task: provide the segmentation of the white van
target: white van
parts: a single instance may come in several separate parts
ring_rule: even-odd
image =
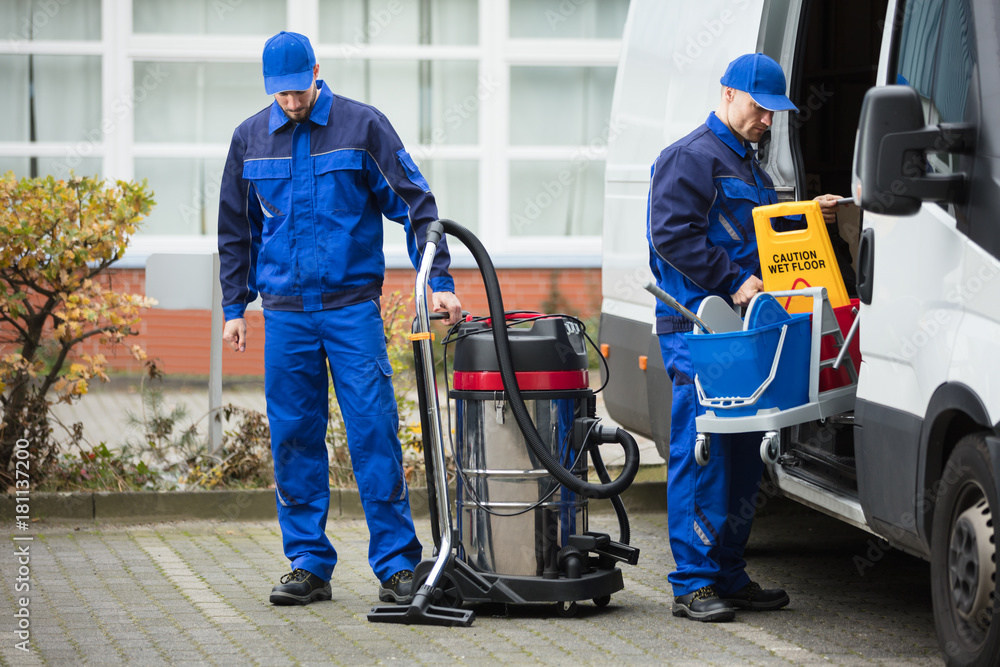
[[[600,340],[611,370],[604,398],[611,416],[628,429],[652,437],[665,458],[669,444],[670,386],[653,332],[653,298],[641,288],[650,278],[645,230],[650,166],[661,149],[698,127],[719,101],[721,72],[735,56],[762,51],[781,63],[789,79],[789,94],[802,113],[777,114],[768,139],[761,142],[761,159],[783,200],[804,200],[825,192],[853,197],[859,205],[840,209],[840,234],[851,246],[859,296],[861,357],[854,411],[782,431],[778,458],[768,470],[782,494],[885,538],[891,545],[931,561],[933,605],[940,643],[948,664],[1000,665],[1000,620],[992,621],[997,602],[995,511],[999,513],[1000,449],[1000,39],[1000,6],[996,0],[723,0],[695,3],[632,0],[615,89],[611,123],[621,131],[609,142],[604,219],[603,294]]]

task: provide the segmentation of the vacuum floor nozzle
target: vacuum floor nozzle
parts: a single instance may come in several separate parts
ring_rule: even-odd
[[[473,610],[444,607],[431,604],[431,594],[434,588],[425,586],[418,591],[409,605],[405,606],[379,606],[373,607],[367,617],[368,621],[375,622],[410,624],[416,623],[421,624],[455,627],[470,627],[476,618]]]

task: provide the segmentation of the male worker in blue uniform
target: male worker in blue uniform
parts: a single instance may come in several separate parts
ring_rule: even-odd
[[[779,64],[763,54],[747,54],[731,62],[721,80],[722,94],[718,109],[695,131],[663,150],[652,167],[647,226],[651,268],[657,285],[694,313],[705,296],[715,294],[740,307],[763,289],[752,214],[753,207],[777,202],[773,184],[756,159],[754,147],[771,124],[775,111],[798,111],[785,94],[786,80]],[[668,519],[671,549],[677,569],[668,576],[674,591],[673,614],[703,621],[733,620],[736,609],[763,610],[783,608],[790,600],[783,589],[763,589],[746,575],[744,555],[752,518],[741,514],[747,500],[753,507],[764,467],[759,455],[760,434],[712,435],[708,465],[698,466],[694,458],[695,416],[704,412],[696,398],[690,352],[683,335],[692,331],[692,323],[664,303],[656,302],[656,328],[665,365],[672,382],[673,395],[668,472]],[[818,196],[827,223],[836,222],[836,195]]]
[[[326,434],[328,415],[327,361],[346,426],[349,449],[370,533],[369,562],[380,583],[379,600],[403,603],[412,599],[412,570],[421,557],[421,546],[414,532],[397,433],[398,419],[379,303],[384,275],[383,215],[404,225],[411,262],[417,267],[428,224],[439,217],[433,194],[387,119],[375,108],[334,94],[322,80],[310,41],[301,34],[282,32],[267,41],[263,53],[264,90],[275,99],[271,105],[242,123],[234,132],[221,187],[218,233],[225,322],[224,340],[240,352],[246,347],[245,307],[260,294],[265,318],[265,389],[273,455],[278,513],[284,549],[292,568],[271,591],[270,603],[290,605],[331,599],[330,579],[338,557],[325,531],[330,495]],[[448,271],[450,255],[443,238],[431,270],[432,308],[447,313],[446,324],[459,320],[461,307]]]

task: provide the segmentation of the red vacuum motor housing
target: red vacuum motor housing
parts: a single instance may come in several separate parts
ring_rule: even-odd
[[[522,325],[508,328],[512,360],[520,391],[550,391],[585,390],[589,388],[588,359],[583,327],[577,322],[560,316],[548,316],[533,314],[507,313],[508,323],[518,319],[542,318],[531,321],[529,326]],[[494,338],[489,320],[464,322],[455,334],[453,389],[457,391],[504,391],[494,344]]]

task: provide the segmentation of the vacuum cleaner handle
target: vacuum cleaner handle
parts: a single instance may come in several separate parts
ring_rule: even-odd
[[[418,379],[423,385],[423,390],[427,399],[427,414],[433,465],[434,485],[436,489],[436,509],[438,532],[440,538],[439,557],[421,590],[423,595],[428,594],[437,581],[452,549],[453,526],[450,506],[447,496],[448,481],[445,466],[444,440],[438,401],[436,378],[432,364],[424,363],[423,377]],[[415,304],[417,313],[416,334],[429,334],[433,313],[428,309],[427,295],[430,272],[438,246],[443,237],[443,221],[435,221],[428,225],[427,238],[415,281]],[[424,359],[429,360],[433,358],[430,336],[426,335],[417,340]]]
[[[440,244],[441,239],[444,235],[444,226],[440,220],[435,220],[429,224],[426,231],[425,244],[433,244],[435,248]]]
[[[431,570],[414,595],[410,604],[404,607],[396,605],[373,607],[367,618],[371,622],[418,623],[467,627],[473,623],[475,616],[474,611],[440,606],[432,604],[438,582],[453,556],[452,547],[453,534],[451,513],[447,495],[447,479],[444,461],[444,449],[430,334],[430,319],[436,319],[439,314],[429,312],[427,302],[428,281],[432,264],[443,235],[442,223],[435,221],[428,226],[427,238],[418,269],[415,285],[415,301],[417,316],[413,326],[411,340],[414,344],[417,361],[423,366],[422,378],[418,378],[426,401],[425,415],[421,417],[423,431],[425,416],[431,442],[424,445],[430,450],[433,467],[433,486],[428,479],[428,487],[436,488],[432,515],[437,517],[436,545],[439,550]]]

